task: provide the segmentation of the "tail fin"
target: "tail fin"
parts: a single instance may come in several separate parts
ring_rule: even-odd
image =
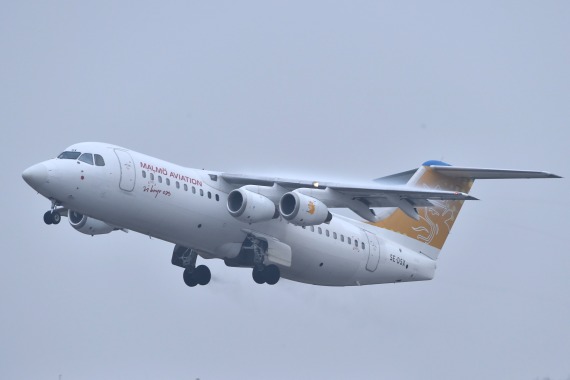
[[[432,247],[425,252],[431,258],[436,259],[447,238],[463,204],[463,201],[432,201],[433,207],[425,207],[418,209],[420,220],[415,220],[409,217],[399,209],[383,220],[372,224],[379,227],[393,231]],[[555,175],[543,172],[494,169],[468,168],[455,167],[439,161],[427,161],[408,180],[407,185],[426,189],[455,191],[468,193],[476,179],[523,178],[561,178]]]
[[[419,220],[412,219],[399,209],[387,218],[373,224],[379,227],[394,231],[428,245],[439,251],[443,247],[464,201],[431,201],[433,207],[425,207],[418,209]],[[418,187],[426,189],[455,191],[468,193],[474,181],[468,178],[456,178],[448,177],[438,172],[431,165],[444,166],[451,166],[445,163],[437,161],[428,161],[421,166],[407,182],[409,186]]]

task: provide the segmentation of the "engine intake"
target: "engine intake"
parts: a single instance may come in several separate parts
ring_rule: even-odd
[[[316,225],[330,222],[332,215],[324,203],[317,199],[293,191],[283,195],[279,203],[279,209],[282,216],[287,220],[295,225],[306,226]]]
[[[278,217],[279,212],[274,202],[264,196],[242,188],[233,190],[229,193],[227,203],[227,208],[230,215],[243,222],[252,223],[267,221]]]
[[[80,232],[85,234],[92,235],[106,234],[111,232],[116,229],[108,224],[102,221],[92,218],[86,216],[80,213],[75,211],[69,210],[69,214],[68,214],[70,225],[74,228]]]

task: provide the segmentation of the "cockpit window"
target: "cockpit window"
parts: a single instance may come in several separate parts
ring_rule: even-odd
[[[97,166],[105,166],[105,162],[102,156],[98,154],[94,154],[95,164]]]
[[[83,153],[79,158],[78,160],[84,162],[88,164],[93,165],[93,155],[90,153]]]
[[[78,158],[81,154],[80,152],[72,151],[66,151],[62,153],[56,158],[61,159],[72,159],[74,160]]]

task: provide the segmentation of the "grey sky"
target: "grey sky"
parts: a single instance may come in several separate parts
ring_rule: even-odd
[[[547,170],[569,178],[570,66],[569,2],[320,2],[137,2],[4,1],[0,9],[0,113],[4,219],[0,255],[0,379],[106,379],[345,378],[404,379],[567,379],[570,374],[570,322],[568,232],[569,180],[477,182],[472,192],[483,201],[466,204],[440,257],[435,279],[430,282],[330,289],[282,281],[274,287],[254,285],[248,270],[228,268],[216,261],[207,262],[214,274],[210,286],[189,290],[182,281],[182,271],[169,263],[172,245],[133,233],[88,237],[73,230],[65,221],[56,227],[43,225],[42,216],[50,205],[21,180],[21,171],[32,164],[54,156],[67,146],[80,141],[107,141],[191,167],[228,171],[363,180],[414,168],[427,159],[442,159],[456,165]]]

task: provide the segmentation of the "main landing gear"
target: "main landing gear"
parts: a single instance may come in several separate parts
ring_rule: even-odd
[[[258,267],[254,267],[252,271],[252,276],[254,281],[258,284],[262,284],[266,283],[269,285],[274,285],[279,281],[280,277],[280,272],[279,268],[275,265],[271,264],[272,265]]]
[[[252,268],[252,277],[255,283],[273,285],[279,281],[281,276],[280,269],[277,265],[273,264],[267,263],[268,251],[268,242],[250,233],[245,240],[238,255],[230,259],[223,260],[227,266],[231,267]],[[199,285],[205,285],[209,283],[211,279],[211,273],[208,267],[204,265],[195,266],[198,254],[196,250],[179,245],[175,245],[172,256],[172,264],[184,268],[183,279],[187,286],[192,287]]]
[[[265,260],[267,249],[267,243],[264,241],[259,239],[254,236],[249,236],[248,238],[251,243],[251,248],[253,251],[253,262],[252,279],[258,284],[262,284],[266,283],[269,285],[274,285],[280,280],[280,270],[275,264],[266,265],[262,264]]]
[[[194,269],[189,267],[184,270],[183,274],[183,278],[186,285],[190,287],[193,287],[197,285],[206,285],[210,282],[211,278],[211,273],[208,267],[204,265],[200,265]]]
[[[185,284],[190,287],[194,287],[197,285],[207,285],[211,279],[211,273],[209,268],[203,264],[196,267],[197,253],[194,249],[188,248],[182,246],[176,245],[173,252],[172,260],[172,264],[179,266],[184,268],[183,277]]]

